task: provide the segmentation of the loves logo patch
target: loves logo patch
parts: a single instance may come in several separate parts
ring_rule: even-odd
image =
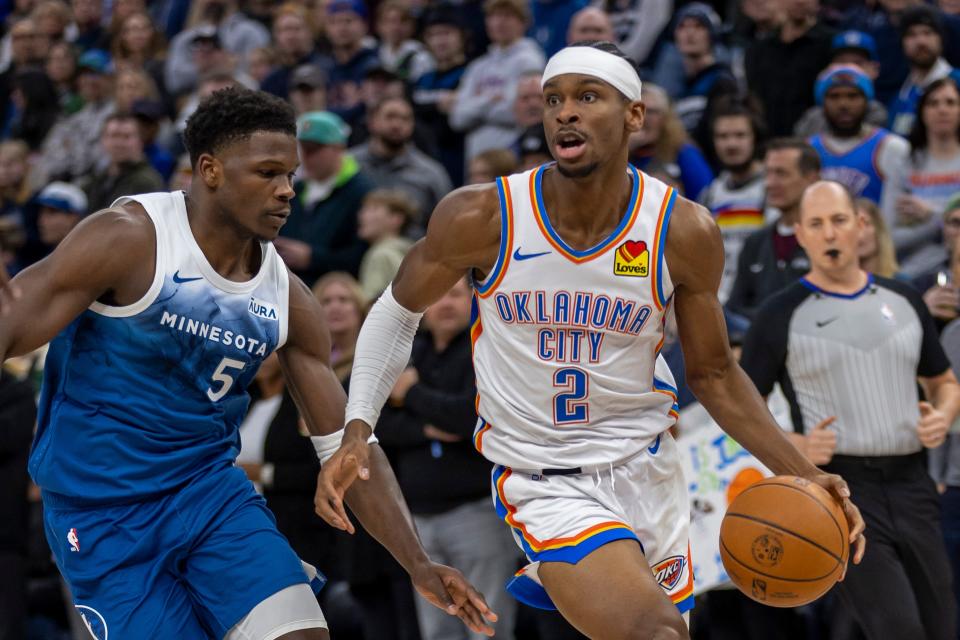
[[[654,565],[653,571],[656,581],[668,592],[674,589],[680,581],[682,576],[686,560],[684,556],[677,555],[669,557]]]
[[[614,274],[619,276],[636,277],[647,277],[649,268],[649,253],[647,245],[644,241],[627,241],[620,245],[615,252]]]

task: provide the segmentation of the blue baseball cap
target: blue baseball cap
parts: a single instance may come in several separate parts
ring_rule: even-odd
[[[713,41],[716,40],[722,26],[722,22],[715,10],[710,6],[702,2],[693,2],[683,6],[677,11],[674,22],[674,31],[686,18],[691,18],[696,20],[702,24],[709,32]]]
[[[875,40],[872,36],[866,33],[854,30],[849,30],[837,34],[832,41],[832,49],[834,54],[843,50],[855,50],[864,52],[872,61],[878,61],[878,52]]]
[[[112,72],[111,57],[107,51],[100,49],[90,49],[83,53],[79,58],[77,62],[77,70],[89,70],[101,74],[107,74]]]
[[[834,65],[829,67],[818,76],[815,86],[815,97],[818,105],[822,105],[826,94],[830,89],[843,86],[857,88],[862,92],[868,101],[874,100],[874,88],[872,80],[858,67],[853,65]]]
[[[332,14],[344,12],[352,12],[365,20],[368,16],[368,12],[365,3],[361,0],[331,0],[327,6],[327,13]]]
[[[35,200],[37,205],[82,216],[86,214],[88,205],[87,197],[81,189],[74,185],[64,182],[53,182],[44,187]]]

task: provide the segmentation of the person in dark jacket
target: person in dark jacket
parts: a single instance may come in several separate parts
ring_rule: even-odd
[[[795,238],[793,229],[804,190],[820,178],[820,161],[816,150],[803,140],[792,138],[773,140],[768,144],[765,159],[766,204],[780,210],[780,219],[756,231],[746,239],[738,259],[737,274],[727,304],[728,311],[751,319],[756,310],[767,298],[798,279],[809,269],[809,261],[804,251]]]
[[[518,557],[513,540],[490,505],[490,464],[474,450],[472,435],[478,419],[474,407],[476,392],[468,327],[471,301],[470,287],[464,278],[425,312],[424,323],[428,332],[417,337],[412,350],[412,364],[399,378],[390,397],[391,410],[384,410],[376,431],[383,444],[396,447],[398,481],[414,517],[420,537],[429,552],[460,568],[485,594],[499,618],[495,627],[497,637],[512,638],[517,603],[502,588],[516,570]],[[417,611],[423,640],[467,640],[475,636],[434,615],[417,602]]]
[[[356,160],[344,152],[350,129],[338,115],[326,111],[305,113],[298,121],[298,136],[305,177],[294,185],[296,195],[291,202],[291,214],[275,242],[276,248],[290,269],[309,285],[326,273],[333,271],[345,271],[356,277],[368,244],[357,237],[357,216],[364,197],[374,188],[374,184],[362,170]]]
[[[27,477],[26,466],[36,418],[36,409],[33,390],[30,384],[18,381],[0,369],[0,443],[0,574],[3,578],[0,582],[0,640],[22,640],[26,635],[26,575],[28,528]]]

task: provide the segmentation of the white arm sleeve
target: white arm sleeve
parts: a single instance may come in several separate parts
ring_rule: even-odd
[[[392,295],[392,286],[388,286],[369,313],[360,332],[356,346],[345,418],[346,423],[358,418],[374,429],[381,410],[399,376],[407,365],[410,357],[414,337],[423,314],[410,311],[398,303]]]

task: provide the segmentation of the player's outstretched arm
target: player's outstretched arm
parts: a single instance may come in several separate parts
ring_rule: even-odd
[[[456,615],[475,632],[493,635],[487,621],[494,622],[497,616],[488,608],[484,599],[457,570],[430,561],[416,534],[413,521],[388,461],[380,448],[366,443],[365,436],[344,436],[345,446],[355,437],[360,437],[362,455],[328,460],[326,465],[341,464],[350,468],[355,477],[361,465],[369,469],[366,480],[348,487],[326,485],[338,482],[337,475],[322,474],[318,479],[317,512],[329,519],[331,494],[344,498],[364,526],[398,561],[409,573],[418,591],[430,602],[452,615]],[[279,352],[280,362],[295,401],[311,433],[316,436],[325,436],[337,432],[343,424],[345,394],[339,381],[330,367],[330,340],[319,303],[302,281],[290,274],[290,284],[288,341]],[[337,503],[338,512],[343,512],[342,522],[330,522],[335,526],[353,531],[342,504]]]
[[[831,492],[841,501],[850,525],[851,541],[854,545],[854,563],[859,562],[864,550],[863,520],[858,510],[849,499],[850,493],[846,483],[838,476],[824,473],[812,464],[790,441],[771,415],[765,402],[732,353],[717,292],[723,267],[723,244],[718,228],[705,208],[680,198],[671,219],[666,250],[667,264],[674,288],[676,318],[685,362],[687,383],[700,402],[723,429],[775,473],[801,476],[819,484]]]
[[[133,301],[146,293],[153,275],[152,259],[148,264],[144,259],[155,254],[155,231],[145,211],[112,209],[94,214],[82,221],[61,243],[51,255],[28,268],[7,283],[0,279],[0,361],[29,352],[47,343],[91,304],[106,295],[132,296]]]
[[[431,218],[426,237],[414,246],[404,260],[394,281],[372,308],[361,330],[356,347],[342,443],[332,437],[320,457],[333,456],[320,474],[329,481],[321,484],[331,489],[326,501],[331,506],[320,514],[328,523],[343,529],[349,529],[349,522],[341,506],[344,493],[356,479],[369,477],[369,469],[365,463],[366,442],[378,420],[380,411],[398,377],[408,363],[413,341],[423,310],[437,300],[472,268],[484,274],[493,268],[499,250],[500,236],[499,202],[494,184],[461,188],[446,196],[438,205]]]

